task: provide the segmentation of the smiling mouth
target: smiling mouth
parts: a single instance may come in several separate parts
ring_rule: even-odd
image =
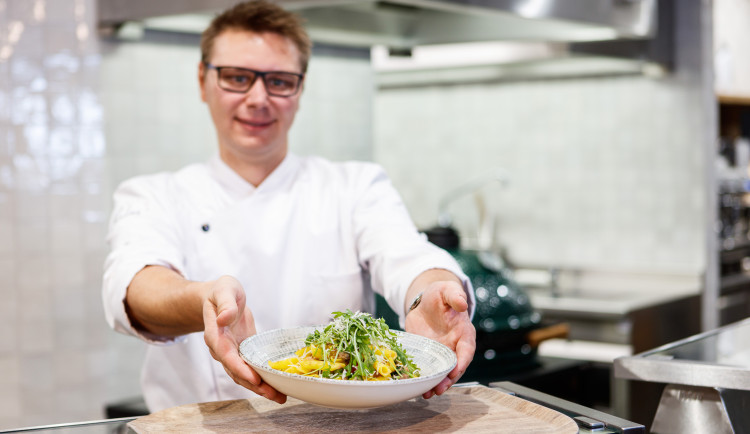
[[[261,128],[269,126],[274,123],[274,120],[248,120],[237,118],[235,118],[236,121],[242,124],[250,127]]]

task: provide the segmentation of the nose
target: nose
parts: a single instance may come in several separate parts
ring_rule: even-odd
[[[266,90],[265,84],[261,77],[257,77],[255,81],[247,92],[245,96],[245,102],[249,104],[257,104],[266,102],[268,99],[268,94]]]

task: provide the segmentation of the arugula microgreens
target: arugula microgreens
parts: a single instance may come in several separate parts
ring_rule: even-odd
[[[398,379],[419,377],[419,371],[416,365],[406,353],[398,342],[395,333],[389,329],[383,318],[373,318],[370,314],[359,312],[354,313],[348,309],[344,312],[333,312],[334,317],[333,322],[324,328],[322,332],[317,330],[307,336],[305,341],[306,345],[313,345],[323,351],[322,360],[332,360],[339,358],[346,360],[346,368],[332,372],[328,369],[324,369],[321,373],[321,377],[328,378],[359,380],[365,380],[374,375],[374,365],[378,357],[375,353],[376,347],[387,347],[396,352],[396,369],[391,376]]]

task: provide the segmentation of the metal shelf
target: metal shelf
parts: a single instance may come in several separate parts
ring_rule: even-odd
[[[722,276],[720,280],[720,286],[723,294],[727,290],[748,285],[750,285],[750,275],[742,274],[733,274],[735,275]]]

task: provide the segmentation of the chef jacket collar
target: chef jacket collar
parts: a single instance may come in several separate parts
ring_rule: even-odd
[[[237,173],[222,160],[217,153],[208,162],[209,167],[213,175],[218,181],[234,198],[238,199],[252,194],[257,190],[262,191],[273,190],[282,186],[285,181],[291,179],[291,175],[301,166],[300,158],[292,153],[288,152],[285,158],[273,172],[257,187],[248,182]]]

